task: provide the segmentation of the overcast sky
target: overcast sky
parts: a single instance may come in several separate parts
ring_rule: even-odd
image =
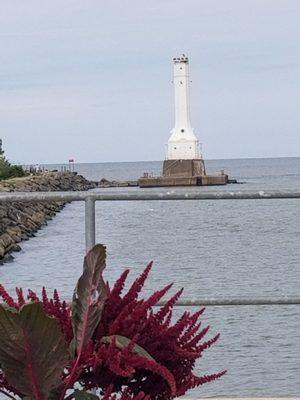
[[[197,135],[202,144],[205,158],[230,158],[299,156],[300,142],[300,0],[67,0],[0,0],[0,131],[7,157],[14,162],[27,163],[65,162],[72,156],[79,162],[162,160],[165,155],[165,146],[174,122],[172,75],[172,58],[183,53],[189,56],[191,76],[191,121]]]

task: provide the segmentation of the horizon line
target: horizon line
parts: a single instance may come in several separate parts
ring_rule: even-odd
[[[244,157],[222,158],[207,158],[203,160],[205,161],[214,161],[235,160],[268,159],[272,159],[295,158],[300,158],[300,154],[299,156],[280,156],[258,157]],[[87,162],[83,161],[74,162],[74,164],[101,164],[124,163],[133,163],[162,162],[165,160],[163,159],[161,160],[140,160],[128,161],[130,160],[124,161],[91,161]],[[45,162],[41,163],[35,162],[31,162],[33,163],[18,163],[18,165],[33,165],[37,164],[44,165],[69,165],[69,162]]]

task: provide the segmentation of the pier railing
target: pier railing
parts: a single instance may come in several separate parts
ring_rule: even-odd
[[[262,200],[283,199],[300,199],[300,190],[287,190],[283,191],[277,190],[253,191],[181,191],[172,190],[166,191],[156,191],[124,192],[118,191],[110,192],[105,190],[100,192],[10,192],[0,193],[0,203],[20,201],[32,202],[49,201],[58,201],[62,202],[81,201],[85,201],[85,236],[86,250],[88,251],[96,242],[95,201],[160,201],[197,200],[201,201],[210,200]],[[231,298],[211,298],[180,300],[176,306],[223,306],[280,305],[291,305],[300,304],[300,296],[285,296],[277,297],[273,297],[245,298],[247,297]]]
[[[102,192],[18,192],[0,193],[0,203],[19,201],[34,201],[38,202],[43,201],[58,201],[62,202],[81,201],[85,201],[85,242],[87,251],[95,244],[96,240],[95,205],[95,201],[154,201],[197,200],[201,201],[210,200],[259,200],[286,199],[300,199],[300,190],[280,191],[276,190],[256,191],[190,191],[187,192],[172,190],[163,192],[152,190],[148,192],[122,192],[120,191],[110,192],[106,190]],[[300,296],[270,296],[268,297],[260,297],[212,298],[192,298],[178,301],[175,306],[262,306],[277,306],[300,305]],[[221,399],[232,400],[300,400],[300,397],[273,397],[246,398],[215,397],[215,400]],[[157,305],[161,305],[165,303],[161,301]]]

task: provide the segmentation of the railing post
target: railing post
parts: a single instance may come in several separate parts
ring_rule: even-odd
[[[87,197],[85,200],[85,238],[86,252],[88,252],[95,244],[95,200],[91,197]]]

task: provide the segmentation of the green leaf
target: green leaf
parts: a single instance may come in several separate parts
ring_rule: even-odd
[[[83,390],[75,390],[73,394],[74,399],[77,400],[92,400],[99,399],[99,397],[93,394]]]
[[[106,286],[102,276],[103,271],[105,267],[106,255],[106,250],[104,246],[100,244],[98,244],[89,251],[84,260],[84,270],[82,275],[79,279],[73,295],[72,308],[72,321],[77,354],[80,355],[84,347],[91,338],[101,318],[103,307],[108,295]]]
[[[113,342],[114,338],[115,340],[116,348],[123,349],[128,346],[131,341],[132,340],[128,338],[120,335],[114,335],[112,336],[105,336],[101,338],[101,342],[109,344]],[[133,347],[132,352],[139,355],[147,358],[153,361],[155,361],[153,357],[143,348],[137,344],[136,343]]]
[[[25,304],[19,312],[7,309],[0,305],[0,363],[9,383],[24,395],[32,399],[39,400],[46,399],[50,391],[61,383],[60,377],[68,359],[68,353],[66,343],[57,321],[53,318],[46,315],[40,302]]]

